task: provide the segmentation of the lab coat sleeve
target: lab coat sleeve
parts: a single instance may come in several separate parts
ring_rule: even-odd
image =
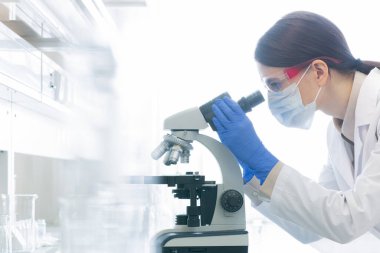
[[[309,230],[303,228],[294,223],[279,217],[272,212],[270,202],[264,202],[259,199],[259,194],[256,193],[260,191],[260,187],[258,183],[250,182],[250,186],[249,184],[245,186],[245,190],[246,194],[250,199],[254,208],[267,218],[280,227],[296,239],[304,244],[308,244],[322,239],[320,236],[314,233]],[[326,188],[331,189],[337,190],[338,188],[337,182],[336,182],[332,167],[329,162],[324,166],[319,178],[319,183]],[[257,188],[256,190],[253,188]]]
[[[284,165],[277,179],[271,198],[271,211],[277,216],[294,223],[321,236],[340,243],[347,243],[358,237],[368,231],[375,225],[380,223],[380,203],[379,199],[380,193],[380,147],[378,143],[368,161],[362,173],[357,179],[353,190],[341,191],[329,189],[305,177],[291,167]]]
[[[323,168],[322,172],[320,173],[319,180],[319,184],[324,187],[328,189],[337,190],[339,189],[339,187],[336,181],[334,173],[330,163],[326,165]]]
[[[253,180],[244,186],[245,193],[251,201],[253,207],[267,218],[277,225],[283,229],[296,239],[301,242],[305,244],[311,243],[321,239],[318,235],[301,227],[294,223],[286,220],[274,214],[271,207],[271,203],[266,201],[262,201],[260,197],[260,185],[258,179],[255,183],[255,177]]]
[[[321,239],[321,237],[314,233],[308,230],[303,228],[292,222],[284,219],[275,215],[272,211],[271,208],[271,203],[269,202],[262,202],[260,205],[256,206],[252,204],[253,207],[267,218],[271,220],[274,223],[283,229],[293,237],[302,243],[307,244],[317,241]]]

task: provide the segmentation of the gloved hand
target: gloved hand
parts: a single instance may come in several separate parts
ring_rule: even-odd
[[[255,173],[255,171],[248,166],[248,165],[243,162],[239,161],[240,166],[243,168],[243,176],[244,184],[248,182],[254,177]]]
[[[247,183],[255,174],[262,184],[271,170],[278,161],[279,160],[275,157],[267,150],[258,137],[251,122],[238,104],[226,96],[225,98],[216,100],[212,107],[215,117],[213,118],[213,122],[217,128],[217,132],[222,143],[227,146],[239,161],[246,166],[242,166],[244,171],[244,179]],[[253,173],[247,170],[252,169]]]

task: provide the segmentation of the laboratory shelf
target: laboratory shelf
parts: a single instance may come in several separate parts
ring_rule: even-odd
[[[61,109],[53,101],[62,104],[66,103],[68,98],[68,82],[63,70],[60,66],[53,61],[16,34],[1,22],[0,23],[0,83],[9,88],[32,98],[37,101],[41,102],[45,102],[46,106],[50,106]]]
[[[0,21],[0,73],[3,75],[2,82],[7,78],[9,79],[9,86],[16,89],[20,89],[20,87],[25,87],[26,90],[29,89],[39,92],[41,89],[41,53],[12,31]]]
[[[33,40],[47,38],[63,38],[64,36],[59,26],[56,22],[51,15],[47,15],[50,13],[44,6],[44,1],[36,0],[25,0],[11,1],[3,0],[0,8],[1,12],[1,16],[2,22],[6,25],[16,33],[22,37],[27,38]]]
[[[69,138],[66,120],[71,111],[68,107],[71,101],[69,96],[70,88],[66,73],[62,67],[28,41],[28,39],[43,38],[49,39],[60,34],[41,12],[38,6],[33,4],[39,2],[29,1],[1,1],[0,6],[0,119],[7,123],[0,126],[0,150],[8,152],[8,160],[12,160],[15,152],[49,157],[66,158],[72,157],[67,139]],[[7,166],[12,167],[13,162],[9,161]],[[12,173],[10,168],[10,179]]]

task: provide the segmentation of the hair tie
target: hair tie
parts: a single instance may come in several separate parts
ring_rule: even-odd
[[[357,69],[362,65],[362,61],[358,58],[354,61],[354,69]]]

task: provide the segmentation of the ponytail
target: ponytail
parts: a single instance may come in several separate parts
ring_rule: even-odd
[[[372,61],[361,61],[359,58],[355,60],[353,65],[353,69],[360,72],[365,74],[368,75],[371,70],[375,68],[379,68],[380,70],[380,62]]]

